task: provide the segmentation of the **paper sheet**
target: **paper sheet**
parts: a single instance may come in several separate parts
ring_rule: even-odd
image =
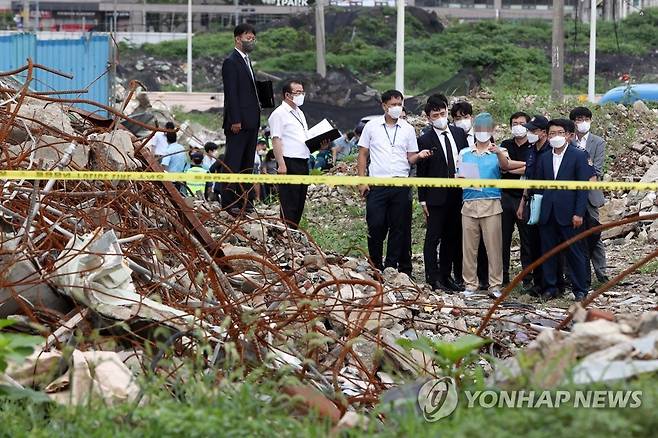
[[[459,166],[459,176],[468,179],[480,179],[479,166],[475,163],[461,162]]]

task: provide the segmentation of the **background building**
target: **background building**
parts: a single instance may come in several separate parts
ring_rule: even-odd
[[[144,32],[178,32],[186,30],[187,12],[187,0],[170,1],[162,4],[155,0],[0,0],[0,11],[5,10],[4,28],[11,27],[14,22],[11,18],[20,13],[28,6],[30,10],[28,25],[29,29],[75,31],[82,30]],[[237,22],[245,21],[262,24],[292,14],[311,11],[316,0],[194,0],[194,30],[216,30],[231,27]],[[466,20],[531,18],[552,19],[552,0],[407,0],[407,4],[436,12],[439,16]],[[600,17],[607,20],[620,19],[645,7],[658,6],[658,0],[599,0]],[[590,0],[565,0],[565,14],[584,21],[589,21]],[[328,4],[339,7],[350,7],[395,6],[395,0],[328,0]]]

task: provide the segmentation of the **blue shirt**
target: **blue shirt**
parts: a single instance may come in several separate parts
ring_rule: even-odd
[[[488,151],[481,154],[474,148],[465,148],[460,151],[458,160],[462,163],[473,163],[478,165],[480,179],[500,179],[502,175],[500,169],[497,155]],[[479,189],[463,188],[463,200],[466,202],[481,199],[501,199],[501,189],[497,188],[485,188]]]
[[[184,172],[189,166],[185,149],[183,146],[177,143],[171,143],[167,149],[165,155],[162,159],[162,165],[166,166],[166,170],[173,173],[178,172]]]

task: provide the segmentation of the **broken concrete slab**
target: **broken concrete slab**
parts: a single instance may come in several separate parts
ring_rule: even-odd
[[[31,262],[24,260],[10,262],[10,257],[5,256],[0,261],[0,318],[5,318],[10,315],[17,314],[24,314],[23,306],[33,309],[44,309],[64,315],[73,309],[73,305],[68,299],[54,291],[37,272]]]

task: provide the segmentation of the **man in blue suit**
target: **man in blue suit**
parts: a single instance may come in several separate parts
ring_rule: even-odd
[[[543,196],[539,221],[540,229],[542,252],[546,253],[559,244],[584,231],[583,223],[587,210],[588,190],[543,190]],[[541,155],[537,163],[536,179],[558,181],[563,180],[588,181],[592,175],[592,168],[588,162],[588,156],[586,152],[570,144],[575,132],[575,126],[572,121],[565,119],[554,119],[548,123],[548,137],[552,152]],[[587,295],[587,276],[588,272],[585,242],[581,240],[573,244],[565,250],[571,273],[572,288],[577,301],[582,301]],[[543,264],[544,288],[542,296],[545,300],[556,298],[558,290],[557,281],[558,257],[552,257]]]

